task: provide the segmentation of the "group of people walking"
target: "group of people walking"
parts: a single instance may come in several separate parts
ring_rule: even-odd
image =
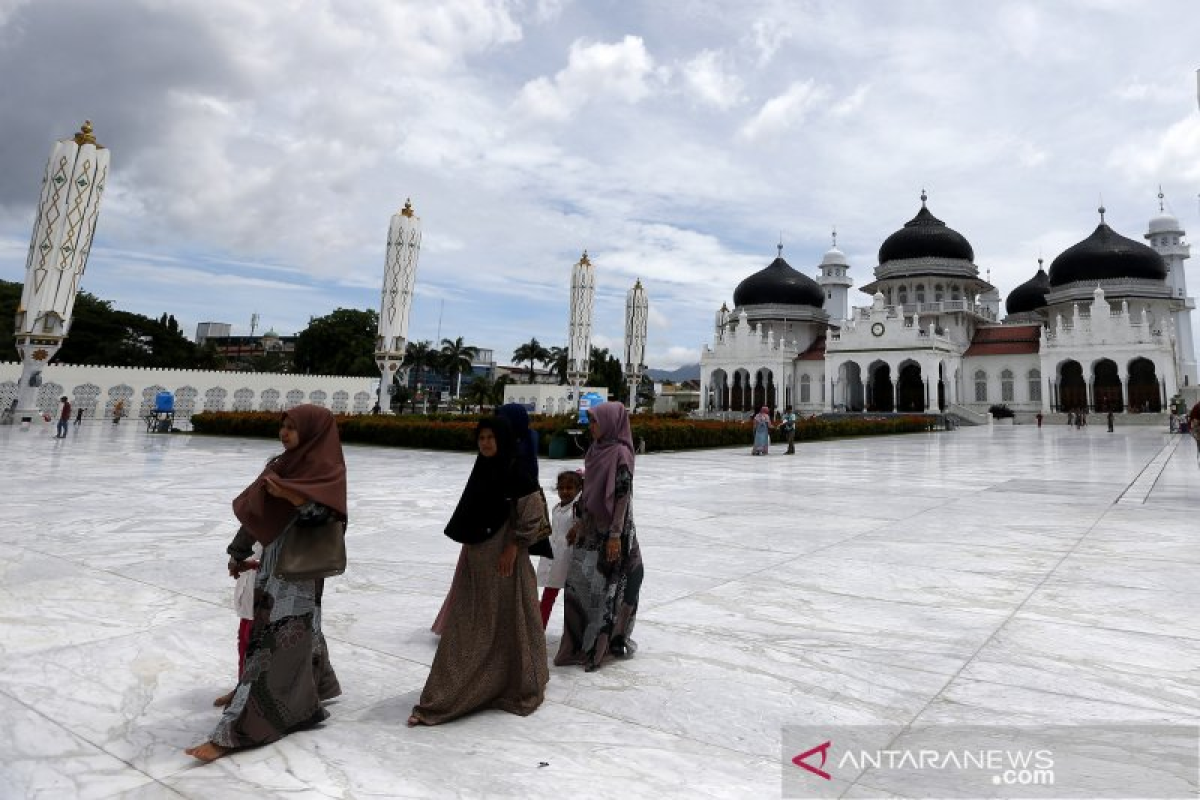
[[[583,475],[570,470],[557,476],[558,505],[550,513],[537,477],[537,442],[522,406],[504,406],[476,426],[476,460],[444,533],[462,546],[451,586],[433,627],[441,637],[426,684],[407,721],[409,726],[441,724],[481,709],[493,708],[524,716],[539,708],[549,676],[545,627],[560,587],[564,595],[564,627],[554,665],[582,665],[588,672],[637,650],[632,635],[644,570],[632,515],[634,449],[628,414],[620,403],[604,403],[588,411],[592,443],[586,455]],[[321,630],[322,579],[289,580],[274,573],[288,528],[319,525],[332,518],[347,522],[346,469],[335,421],[330,411],[306,404],[284,413],[280,436],[284,449],[232,503],[241,527],[227,549],[229,574],[253,586],[249,614],[239,632],[240,678],[234,690],[216,699],[224,712],[208,739],[185,752],[206,763],[235,750],[274,742],[289,732],[311,726],[329,716],[321,703],[342,693]],[[530,548],[544,547],[552,529],[553,563],[541,569],[547,589],[540,602]]]

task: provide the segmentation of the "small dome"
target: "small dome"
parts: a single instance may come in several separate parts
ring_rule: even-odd
[[[1042,265],[1041,259],[1039,259],[1039,268],[1036,274],[1029,280],[1015,288],[1008,296],[1006,300],[1006,310],[1009,315],[1030,312],[1043,308],[1047,305],[1046,296],[1050,289],[1050,280]]]
[[[966,238],[932,215],[925,204],[926,195],[922,192],[922,206],[915,217],[886,239],[877,254],[880,265],[892,260],[931,257],[962,260],[973,262],[973,249]]]
[[[849,266],[848,260],[844,253],[835,247],[831,247],[824,255],[821,262],[821,266],[830,265]]]
[[[1148,231],[1149,235],[1161,233],[1183,233],[1183,230],[1177,217],[1164,213],[1150,220]]]
[[[1102,215],[1101,222],[1092,234],[1082,241],[1070,247],[1053,260],[1049,272],[1049,278],[1051,286],[1060,286],[1078,281],[1127,278],[1164,281],[1169,273],[1162,257],[1150,247],[1117,234],[1104,222]]]
[[[824,292],[815,281],[793,268],[780,255],[769,266],[743,280],[734,291],[733,298],[735,306],[740,306],[767,304],[802,305],[820,308],[824,303]]]

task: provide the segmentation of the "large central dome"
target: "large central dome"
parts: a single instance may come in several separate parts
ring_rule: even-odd
[[[1124,237],[1112,230],[1103,220],[1103,209],[1101,209],[1101,223],[1090,236],[1061,253],[1052,263],[1049,272],[1050,285],[1056,287],[1075,282],[1125,278],[1164,281],[1168,275],[1167,267],[1161,256],[1151,247]]]
[[[925,204],[926,195],[922,193],[922,206],[915,217],[886,239],[880,248],[877,259],[881,265],[894,260],[924,258],[938,258],[962,260],[973,262],[973,249],[966,238],[932,215]]]
[[[812,279],[791,267],[780,255],[767,267],[743,280],[734,291],[733,298],[736,307],[767,304],[802,305],[820,308],[824,305],[824,293],[820,286]]]

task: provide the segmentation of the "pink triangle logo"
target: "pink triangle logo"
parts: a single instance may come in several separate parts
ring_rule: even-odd
[[[827,757],[827,752],[831,745],[831,741],[827,741],[822,744],[812,748],[796,756],[792,759],[792,763],[799,767],[809,771],[818,776],[827,780],[831,780],[831,775],[822,769],[826,763]],[[820,766],[814,766],[804,760],[819,752],[820,754]]]

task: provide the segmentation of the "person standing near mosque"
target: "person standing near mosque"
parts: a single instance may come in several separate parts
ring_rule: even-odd
[[[291,732],[312,726],[329,717],[321,702],[342,694],[320,627],[324,579],[289,579],[274,574],[288,527],[313,527],[333,519],[347,520],[347,487],[345,463],[334,417],[329,410],[312,405],[300,405],[284,413],[279,436],[285,451],[268,462],[264,470],[233,502],[233,512],[242,525],[227,549],[229,573],[235,577],[251,568],[255,541],[264,547],[255,579],[253,608],[254,618],[240,678],[219,722],[206,741],[184,751],[202,762],[211,762],[234,750],[274,742]]]
[[[585,457],[585,481],[581,498],[576,505],[578,519],[567,538],[574,548],[565,586],[564,627],[560,647],[554,659],[555,665],[581,664],[589,672],[615,657],[628,658],[638,649],[632,638],[644,569],[632,513],[633,482],[635,455],[627,409],[619,402],[605,402],[588,410],[592,442]]]
[[[545,640],[536,589],[536,575],[528,554],[528,546],[548,522],[544,497],[536,481],[519,465],[515,438],[508,422],[499,416],[481,420],[476,429],[478,456],[444,534],[463,545],[458,587],[447,607],[437,651],[421,696],[408,718],[408,726],[442,724],[480,709],[493,708],[522,716],[533,713],[543,701],[549,677]]]
[[[67,396],[63,395],[60,399],[60,404],[56,429],[56,438],[65,438],[68,431],[71,418],[72,408]]]
[[[752,455],[767,455],[769,450],[771,421],[770,409],[764,405],[758,414],[754,416],[752,421],[754,432],[754,440],[752,450]]]
[[[797,416],[794,412],[792,406],[788,404],[785,408],[782,418],[782,430],[785,434],[787,446],[786,454],[795,454],[794,440],[796,429]]]

